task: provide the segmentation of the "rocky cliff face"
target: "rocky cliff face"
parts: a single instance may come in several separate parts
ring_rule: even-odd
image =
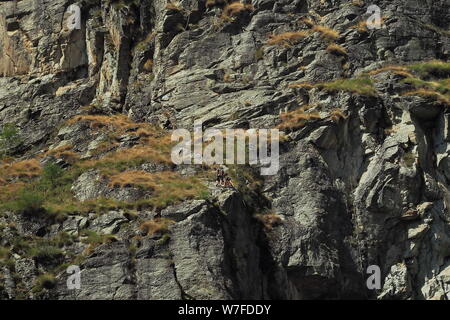
[[[4,299],[335,299],[446,299],[450,298],[450,133],[449,39],[450,3],[445,0],[257,0],[234,3],[223,0],[86,0],[77,2],[62,0],[0,1],[0,115],[2,162],[0,166],[0,297]],[[228,166],[238,190],[216,188],[207,168],[193,165],[176,166],[167,159],[171,129],[192,127],[194,121],[201,119],[205,128],[281,128],[286,134],[280,143],[280,170],[276,175],[262,177],[249,167]],[[369,290],[366,285],[368,265],[381,267],[381,289]],[[80,266],[81,288],[68,290],[66,269],[70,265]],[[366,24],[368,5],[380,7],[381,27],[372,29]],[[80,8],[79,28],[71,28],[76,11],[67,12],[71,4]]]

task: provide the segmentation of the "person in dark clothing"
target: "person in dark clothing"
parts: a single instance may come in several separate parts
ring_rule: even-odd
[[[219,167],[216,172],[216,187],[220,185],[221,184],[223,179],[222,180],[222,175],[221,173],[222,171]]]
[[[225,181],[225,187],[234,188],[234,185],[232,183],[231,178],[227,175],[226,174]]]
[[[224,170],[219,168],[218,170],[217,168],[217,176],[216,183],[217,181],[216,186],[222,185],[223,187],[225,183],[225,174]]]

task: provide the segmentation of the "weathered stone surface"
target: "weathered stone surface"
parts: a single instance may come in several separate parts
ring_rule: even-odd
[[[81,253],[81,290],[67,290],[67,273],[58,269],[55,287],[35,296],[31,291],[44,267],[28,257],[14,256],[1,267],[0,298],[15,299],[24,287],[28,298],[81,299],[334,299],[450,299],[450,213],[450,145],[448,110],[424,97],[403,95],[408,88],[400,74],[386,73],[375,74],[377,97],[317,89],[290,89],[288,84],[304,82],[312,83],[363,76],[365,72],[388,65],[401,65],[435,59],[448,60],[450,47],[449,37],[450,5],[446,0],[426,1],[370,1],[380,7],[384,22],[380,30],[359,30],[353,26],[368,18],[367,5],[348,0],[250,0],[255,9],[224,20],[220,6],[207,6],[204,0],[179,0],[180,11],[167,8],[165,0],[121,1],[78,1],[82,14],[81,29],[68,30],[66,9],[74,1],[56,0],[0,1],[0,127],[9,122],[18,126],[21,142],[11,147],[12,156],[23,159],[40,156],[48,150],[70,145],[86,159],[96,159],[96,150],[111,137],[82,123],[66,124],[70,117],[87,112],[92,115],[126,114],[134,121],[150,122],[164,129],[192,128],[194,120],[202,120],[205,128],[274,128],[285,113],[307,104],[322,117],[288,133],[281,143],[279,174],[265,177],[256,196],[261,204],[269,202],[267,209],[281,217],[278,225],[268,228],[253,217],[258,209],[245,193],[209,186],[212,194],[208,200],[189,200],[157,210],[136,205],[131,211],[68,212],[62,221],[6,213],[0,217],[0,246],[6,248],[35,236],[44,242],[66,234],[74,238],[57,244],[65,264]],[[79,202],[101,198],[132,202],[152,198],[152,193],[136,187],[114,188],[94,168],[78,176],[69,189]],[[308,31],[302,17],[340,32],[334,41],[348,52],[342,56],[327,51],[329,42],[316,33],[280,47],[267,45],[268,35],[291,31]],[[166,234],[142,235],[141,223],[158,217],[172,221]],[[382,289],[373,292],[366,288],[366,267],[375,264],[381,267]],[[138,138],[125,131],[114,142],[121,147],[133,146]],[[160,172],[175,166],[146,163],[129,169]],[[338,108],[345,116],[332,120],[328,114]],[[195,169],[177,167],[182,174],[193,174]],[[90,237],[80,234],[87,229],[96,233]],[[55,159],[66,167],[71,164]]]

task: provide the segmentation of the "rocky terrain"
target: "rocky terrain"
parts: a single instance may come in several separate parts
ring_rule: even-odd
[[[448,300],[450,296],[450,131],[450,30],[450,1],[444,0],[247,0],[240,2],[221,0],[82,0],[0,0],[0,299],[427,299]],[[258,167],[235,165],[227,166],[237,190],[215,187],[213,168],[197,165],[175,165],[170,161],[171,131],[182,127],[192,131],[194,120],[202,120],[205,128],[279,128],[285,133],[280,142],[280,170],[273,176],[260,176]],[[80,267],[81,288],[68,289],[66,268],[72,264]],[[380,266],[381,288],[370,290],[366,284],[368,266]],[[381,25],[376,29],[367,24],[369,5],[380,7]],[[79,28],[71,28],[75,12],[67,9],[73,4],[80,8]]]

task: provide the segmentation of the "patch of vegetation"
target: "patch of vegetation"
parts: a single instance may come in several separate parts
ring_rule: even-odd
[[[450,35],[450,30],[445,30],[435,25],[431,24],[423,24],[424,27],[428,29],[438,33],[445,36],[449,37]]]
[[[171,237],[172,236],[168,233],[166,233],[162,235],[161,240],[160,238],[157,242],[157,244],[161,246],[166,244],[170,241]]]
[[[11,210],[17,213],[24,214],[37,214],[43,212],[43,205],[45,200],[43,194],[36,192],[23,188],[19,193],[14,201],[11,201],[4,204],[3,207],[5,209]]]
[[[206,6],[207,8],[218,7],[223,8],[231,2],[239,1],[237,0],[207,0],[206,2]]]
[[[407,66],[409,70],[417,72],[419,75],[424,76],[432,75],[438,77],[443,77],[450,76],[450,62],[446,62],[437,60],[433,60],[431,61],[414,64]]]
[[[405,67],[401,66],[386,66],[381,68],[373,70],[367,73],[367,74],[372,76],[375,75],[386,72],[392,72],[398,75],[400,75],[404,77],[413,77],[415,76],[411,73],[407,71],[409,70]]]
[[[362,0],[352,0],[352,5],[360,7],[364,5],[364,1]]]
[[[418,96],[429,99],[435,102],[449,106],[450,104],[450,77],[450,63],[448,62],[435,60],[431,61],[402,66],[387,66],[368,72],[368,75],[376,75],[383,72],[391,72],[404,78],[401,82],[410,85],[413,89],[403,93],[404,96]]]
[[[340,56],[345,56],[348,54],[346,49],[338,44],[333,43],[329,45],[328,46],[326,50],[331,53]]]
[[[407,167],[413,167],[416,161],[416,159],[415,155],[411,152],[408,152],[404,154],[401,159],[401,163],[405,165]]]
[[[41,174],[42,168],[38,160],[36,159],[29,159],[31,160],[26,160],[8,163],[0,165],[0,179],[6,180],[23,179],[27,180],[33,178],[37,177]]]
[[[201,198],[208,198],[208,190],[199,179],[194,177],[183,177],[173,172],[167,171],[149,176],[145,172],[143,178],[124,172],[145,163],[156,163],[171,164],[171,151],[174,144],[169,134],[147,123],[135,123],[123,115],[104,116],[100,115],[80,115],[68,120],[67,125],[82,124],[94,130],[101,130],[110,135],[111,144],[119,145],[114,140],[120,135],[126,134],[137,137],[138,144],[130,148],[110,150],[105,154],[99,154],[91,160],[80,160],[77,153],[71,166],[65,169],[50,161],[43,168],[37,159],[14,162],[6,162],[0,165],[0,208],[22,213],[43,213],[46,218],[62,221],[68,213],[77,213],[82,214],[93,211],[99,213],[114,209],[135,210],[141,208],[162,208],[186,199]],[[120,187],[131,186],[147,188],[154,188],[153,197],[131,202],[100,198],[82,202],[78,201],[71,192],[71,187],[77,178],[84,172],[95,168],[107,179],[112,177],[112,186]],[[48,151],[45,155],[54,155],[68,152],[73,153],[71,146],[66,146]]]
[[[58,147],[50,150],[45,153],[44,156],[50,156],[56,159],[60,159],[64,160],[64,162],[71,164],[72,164],[79,160],[80,156],[79,154],[73,151],[73,146],[69,145],[63,145],[65,146]]]
[[[317,120],[322,119],[318,112],[310,112],[306,111],[311,107],[309,106],[304,106],[297,109],[287,113],[280,114],[281,122],[277,127],[278,129],[292,131],[300,128],[305,126],[309,121]]]
[[[14,124],[7,123],[5,124],[4,124],[0,132],[0,159],[5,156],[10,154],[13,147],[17,146],[20,142],[21,144],[21,139],[18,130]]]
[[[325,26],[316,25],[311,29],[315,32],[319,33],[322,38],[329,41],[333,41],[339,38],[339,32],[338,32],[335,30]]]
[[[48,274],[43,274],[37,277],[36,281],[33,287],[32,292],[36,294],[44,290],[45,289],[49,289],[47,290],[54,288],[56,284],[56,279],[54,275],[50,274],[46,273]]]
[[[0,267],[7,266],[11,267],[14,263],[13,259],[11,257],[11,249],[9,248],[4,247],[0,247]]]
[[[64,170],[59,165],[52,162],[48,162],[48,163],[44,165],[40,179],[39,183],[42,188],[45,189],[53,188],[60,184],[59,180],[63,177],[64,173]]]
[[[264,57],[264,48],[262,45],[261,47],[257,48],[255,52],[255,57],[256,61],[262,60]]]
[[[286,47],[291,47],[302,39],[306,37],[310,34],[308,31],[300,31],[296,32],[287,32],[276,35],[270,35],[268,40],[266,44],[269,45],[276,45]]]
[[[335,122],[337,123],[341,121],[342,120],[346,119],[347,117],[344,112],[339,108],[335,108],[337,109],[332,110],[330,114],[330,119]]]
[[[174,220],[166,218],[156,218],[142,223],[139,228],[146,235],[161,235],[161,236],[170,232],[170,226],[174,224],[175,222]]]
[[[273,230],[273,228],[279,225],[283,222],[282,218],[277,214],[275,213],[270,212],[266,213],[253,215],[260,222],[261,222],[267,232],[269,232]]]
[[[153,60],[151,59],[146,59],[148,60],[144,63],[143,68],[146,72],[152,72],[153,68]]]
[[[416,90],[408,91],[403,93],[404,96],[419,96],[433,100],[446,105],[450,105],[450,96],[449,94],[445,95],[433,90],[425,89],[421,88]]]
[[[367,96],[376,96],[377,94],[373,83],[371,79],[365,78],[356,78],[352,79],[340,79],[329,82],[325,82],[316,84],[316,86],[329,91],[344,91],[349,92],[355,94]]]
[[[312,19],[305,17],[301,19],[301,22],[305,24],[308,28],[313,28],[316,24]]]
[[[249,4],[245,4],[241,2],[233,2],[227,5],[226,5],[222,12],[222,19],[225,20],[231,20],[236,17],[243,12],[250,12],[254,10],[254,9],[253,5]]]
[[[289,84],[288,87],[291,88],[296,88],[303,89],[301,88],[308,90],[312,89],[316,87],[315,85],[308,82],[303,82],[305,83],[299,83]]]
[[[427,81],[417,78],[410,78],[405,78],[402,82],[412,85],[416,89],[411,91],[406,92],[402,95],[411,95],[420,96],[424,97],[429,98],[443,104],[450,106],[450,78],[442,80]]]
[[[233,183],[235,187],[241,194],[244,200],[248,212],[253,213],[258,210],[263,210],[270,206],[270,202],[264,195],[262,190],[263,188],[264,181],[260,174],[260,172],[258,168],[252,166],[234,165],[228,165],[228,173],[232,179]]]
[[[149,173],[142,171],[126,171],[110,177],[110,186],[115,187],[138,187],[153,191],[152,197],[148,200],[148,204],[151,204],[155,207],[166,206],[186,199],[201,198],[203,194],[207,189],[197,177],[184,177],[175,172],[167,171],[153,173]]]
[[[62,257],[63,255],[63,251],[59,248],[55,246],[49,245],[43,244],[45,245],[40,245],[33,247],[31,247],[28,251],[28,255],[32,258],[41,263],[47,263],[47,264]]]
[[[178,1],[169,1],[166,5],[166,10],[179,12],[183,10],[180,2]]]
[[[80,236],[84,237],[84,239],[82,239],[82,242],[93,246],[97,246],[102,244],[111,242],[116,240],[115,236],[114,235],[106,234],[100,234],[94,231],[87,229],[83,229],[85,230],[80,231]]]
[[[71,235],[66,232],[59,232],[52,241],[55,245],[56,246],[60,248],[73,244],[77,237],[73,235]]]
[[[151,33],[150,33],[141,41],[136,44],[135,49],[135,50],[140,51],[144,51],[148,49],[149,48],[149,44],[155,39],[157,33],[153,32]]]

